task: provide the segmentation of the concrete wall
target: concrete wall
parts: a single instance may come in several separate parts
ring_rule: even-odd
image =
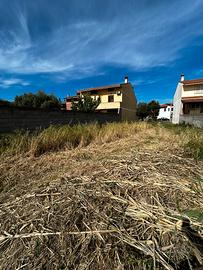
[[[203,129],[203,116],[187,115],[188,116],[184,115],[181,115],[180,118],[180,123],[190,124],[195,126],[198,127],[202,127]]]
[[[123,84],[121,85],[122,89],[123,97],[121,105],[121,119],[124,120],[133,121],[137,119],[136,114],[137,100],[135,95],[134,90],[131,84],[129,83],[127,84]]]
[[[176,89],[176,91],[174,95],[173,102],[173,110],[172,123],[177,124],[179,123],[180,119],[180,115],[182,112],[182,104],[181,100],[182,94],[183,89],[182,91],[183,86],[182,88],[182,83],[178,83],[178,85]]]
[[[40,127],[45,128],[51,125],[60,125],[71,124],[96,122],[101,123],[109,122],[120,121],[120,117],[118,114],[110,113],[85,113],[69,111],[52,111],[44,110],[24,109],[8,107],[0,107],[0,132],[9,132],[13,131],[17,129],[24,129],[33,130]]]

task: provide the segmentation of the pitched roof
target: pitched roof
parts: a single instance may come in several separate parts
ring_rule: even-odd
[[[169,103],[165,103],[167,104],[161,104],[160,107],[163,108],[167,107],[168,106],[173,106],[173,104]]]
[[[90,88],[79,90],[76,92],[79,93],[86,91],[89,92],[87,91],[100,90],[104,90],[114,88],[120,88],[121,86],[121,84],[112,84],[114,85],[102,86],[98,87]]]
[[[183,84],[186,85],[192,85],[203,84],[203,78],[199,78],[201,79],[186,80],[183,81]]]

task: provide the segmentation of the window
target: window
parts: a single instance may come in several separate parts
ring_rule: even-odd
[[[164,112],[166,112],[166,108],[164,108]]]
[[[93,95],[97,94],[97,90],[92,90],[91,93]]]
[[[114,96],[113,95],[109,95],[108,98],[108,102],[114,102]]]
[[[184,103],[183,106],[183,113],[185,114],[189,114],[190,112],[190,103]]]
[[[173,111],[173,108],[171,108],[171,111]]]
[[[200,113],[203,113],[203,101],[200,105]]]
[[[170,111],[170,108],[168,108],[168,111]]]

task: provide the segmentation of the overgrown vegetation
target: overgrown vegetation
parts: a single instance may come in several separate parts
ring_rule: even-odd
[[[57,151],[63,149],[72,149],[81,146],[86,146],[93,142],[109,142],[123,137],[132,135],[147,125],[148,129],[153,129],[157,132],[163,132],[169,130],[171,133],[171,137],[174,134],[178,136],[177,139],[179,145],[183,147],[185,155],[193,158],[196,160],[203,159],[203,130],[194,127],[182,125],[174,125],[167,123],[158,124],[155,122],[150,124],[142,123],[110,123],[105,125],[93,124],[84,125],[80,124],[73,126],[50,126],[49,128],[42,130],[38,130],[32,133],[28,132],[18,131],[14,133],[0,135],[0,154],[6,155],[14,155],[26,153],[36,156],[38,156],[44,153],[52,151]]]
[[[132,131],[137,129],[137,125],[131,126],[127,123],[111,123],[106,125],[92,124],[84,125],[80,124],[72,126],[51,126],[47,129],[35,131],[34,133],[19,131],[14,132],[16,133],[6,134],[0,135],[0,154],[6,155],[16,155],[23,154],[27,153],[32,155],[37,156],[47,152],[60,150],[61,149],[71,149],[75,148],[79,146],[86,146],[93,142],[97,143],[105,142],[109,142],[125,136],[130,134]]]
[[[0,233],[0,269],[44,269],[105,270],[109,269],[130,270],[187,270],[200,264],[197,251],[181,229],[181,219],[186,216],[190,218],[194,229],[201,231],[203,227],[203,195],[203,161],[194,154],[202,145],[203,139],[202,130],[186,126],[173,126],[168,124],[139,122],[140,123],[114,123],[103,125],[84,125],[53,127],[33,133],[19,133],[1,136],[0,181],[0,218],[1,222]],[[195,152],[189,145],[191,140],[195,141]]]
[[[174,125],[170,123],[163,123],[162,126],[168,129],[174,133],[180,136],[180,140],[182,141],[183,148],[186,155],[195,159],[196,160],[198,160],[203,159],[203,131],[201,128],[197,128],[193,126],[189,125],[182,124],[178,125]]]

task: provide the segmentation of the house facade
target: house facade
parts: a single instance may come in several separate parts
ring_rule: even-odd
[[[163,104],[161,105],[160,106],[159,113],[157,119],[163,119],[167,120],[172,121],[173,109],[173,104]]]
[[[82,90],[78,90],[76,96],[68,97],[66,99],[66,110],[72,110],[71,105],[72,100],[77,101],[80,96],[89,95],[94,99],[100,98],[100,103],[96,110],[96,111],[105,113],[109,112],[119,114],[122,120],[136,120],[136,108],[137,102],[132,84],[128,81],[128,77],[125,77],[124,83],[98,87],[85,89]]]
[[[187,80],[184,79],[184,75],[181,75],[181,77],[180,81],[177,86],[174,96],[173,102],[174,106],[172,121],[172,123],[177,124],[181,123],[192,124],[198,127],[203,127],[203,78],[201,79]]]

